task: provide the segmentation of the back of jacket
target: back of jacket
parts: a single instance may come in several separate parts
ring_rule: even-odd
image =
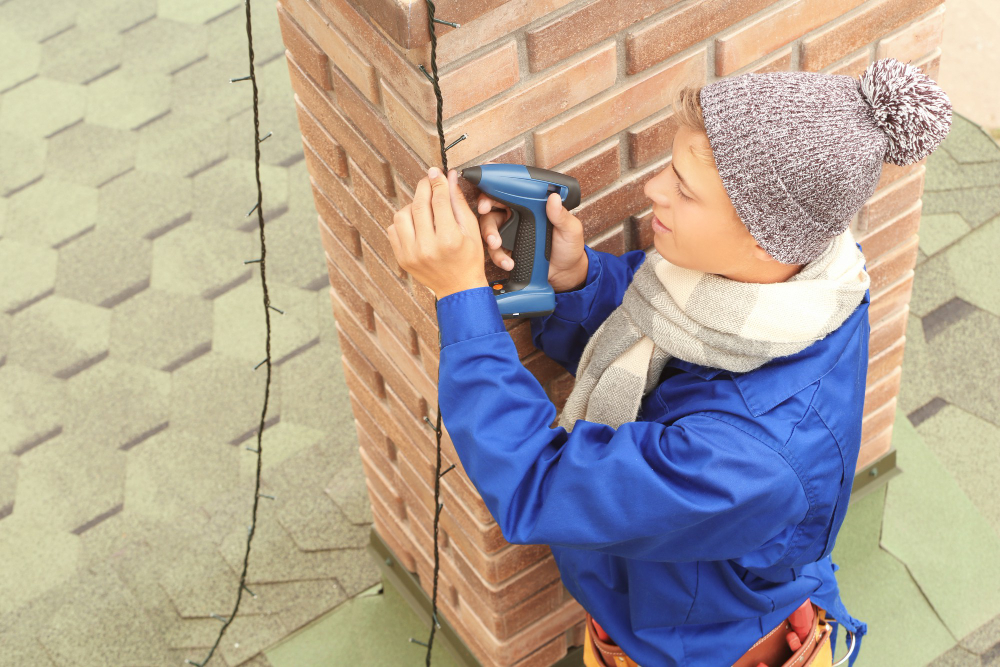
[[[638,418],[617,428],[581,420],[572,429],[550,428],[556,410],[533,376],[522,367],[488,287],[452,294],[437,303],[442,335],[440,386],[443,420],[465,469],[510,544],[549,544],[566,587],[633,660],[643,665],[728,665],[809,597],[860,639],[868,628],[844,610],[829,556],[846,513],[860,445],[869,335],[868,296],[838,329],[800,352],[742,374],[670,359],[655,390],[643,398]],[[587,248],[590,266],[584,288],[556,295],[555,313],[530,321],[533,343],[573,375],[588,339],[618,305],[646,253],[640,250],[617,256]]]

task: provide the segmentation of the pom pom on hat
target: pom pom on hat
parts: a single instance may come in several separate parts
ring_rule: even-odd
[[[917,68],[893,58],[885,58],[872,63],[860,77],[860,87],[862,94],[871,107],[875,122],[889,138],[889,146],[883,161],[901,166],[919,161],[934,151],[948,133],[951,125],[952,106],[946,93],[932,80]]]

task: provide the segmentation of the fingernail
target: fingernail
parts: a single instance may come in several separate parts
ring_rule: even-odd
[[[513,262],[510,260],[504,260],[503,265],[506,270],[510,270],[513,266]]]
[[[491,246],[495,247],[497,243],[498,239],[496,235],[490,235],[488,239],[489,242]]]
[[[433,179],[438,177],[439,176],[441,172],[440,171],[437,167],[431,167],[429,170],[428,174],[429,178]]]

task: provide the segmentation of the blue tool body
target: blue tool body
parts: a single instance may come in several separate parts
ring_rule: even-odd
[[[477,185],[488,196],[510,207],[511,217],[498,228],[503,247],[511,251],[514,266],[507,280],[493,283],[494,294],[501,314],[505,319],[544,316],[553,312],[555,305],[554,291],[548,281],[552,231],[553,227],[546,214],[547,198],[553,191],[559,194],[566,209],[571,210],[580,204],[580,189],[577,179],[558,172],[520,164],[485,164],[460,170],[462,177]]]

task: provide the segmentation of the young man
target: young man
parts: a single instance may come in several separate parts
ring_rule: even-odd
[[[951,106],[943,92],[917,69],[890,58],[876,62],[857,80],[847,76],[799,72],[747,73],[674,96],[679,128],[670,165],[645,185],[653,207],[654,250],[611,255],[584,246],[581,224],[551,194],[546,209],[554,226],[549,278],[557,292],[555,312],[530,321],[533,343],[577,378],[555,429],[555,408],[533,376],[521,365],[483,272],[482,235],[499,267],[509,259],[494,238],[499,218],[481,197],[479,223],[456,187],[456,172],[419,181],[412,204],[398,211],[388,234],[400,265],[435,292],[442,342],[439,375],[442,417],[464,467],[510,544],[549,544],[566,587],[587,612],[587,665],[780,667],[793,658],[797,667],[830,667],[832,619],[852,633],[852,666],[868,626],[849,615],[840,598],[830,554],[847,510],[860,444],[868,356],[870,283],[864,257],[849,228],[850,220],[876,189],[883,162],[910,164],[932,152],[949,131]]]

